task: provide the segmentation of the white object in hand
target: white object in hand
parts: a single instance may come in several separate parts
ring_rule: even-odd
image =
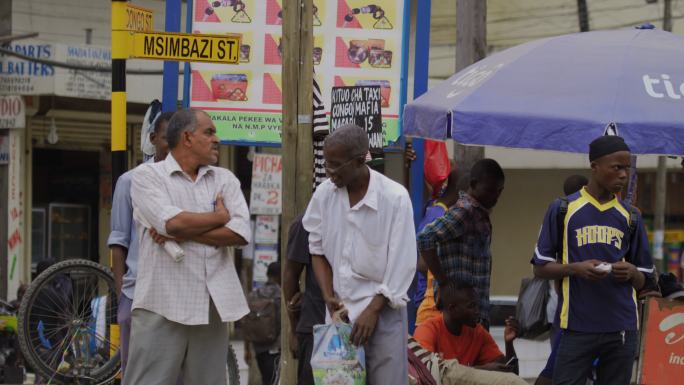
[[[183,260],[184,256],[184,251],[177,242],[172,240],[167,240],[169,241],[164,242],[163,246],[169,255],[173,258],[175,262],[179,262]]]
[[[610,272],[612,271],[612,265],[604,262],[596,266],[596,269],[603,271]]]
[[[164,242],[163,247],[166,251],[173,259],[175,262],[179,262],[183,260],[184,256],[184,251],[176,241],[172,240],[167,240],[169,241]],[[148,229],[153,228],[147,221],[140,213],[137,209],[134,209],[133,212],[134,219],[140,223],[144,227]]]

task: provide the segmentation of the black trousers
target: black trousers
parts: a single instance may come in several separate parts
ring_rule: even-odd
[[[313,345],[313,334],[309,333],[297,333],[298,341],[299,344],[298,349],[298,385],[315,385],[313,375],[312,368],[310,363],[312,355]]]
[[[262,385],[270,385],[277,384],[278,380],[280,353],[269,353],[268,351],[259,353],[256,356],[258,367],[261,374],[262,380]]]

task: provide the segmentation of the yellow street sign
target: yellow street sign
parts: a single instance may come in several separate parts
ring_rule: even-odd
[[[126,30],[149,32],[153,30],[153,11],[148,9],[132,5],[127,3],[126,11],[127,19]]]
[[[149,9],[137,6],[124,2],[112,2],[112,30],[122,30],[148,32],[152,31],[154,26],[153,19],[153,11]]]
[[[127,55],[132,58],[137,58],[161,60],[222,63],[237,64],[239,60],[240,37],[232,35],[216,35],[169,33],[157,32],[151,33],[137,32],[130,35],[130,49]]]

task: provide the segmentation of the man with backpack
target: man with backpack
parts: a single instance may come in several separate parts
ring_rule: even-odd
[[[279,262],[272,262],[267,269],[267,282],[262,286],[255,289],[246,297],[250,312],[242,321],[245,340],[252,343],[256,356],[257,363],[261,374],[263,385],[278,384],[279,363],[281,347],[280,340],[280,329],[281,269]]]
[[[551,385],[553,372],[556,356],[556,352],[560,336],[558,302],[558,295],[561,291],[560,286],[560,281],[552,281],[549,287],[549,300],[547,304],[547,315],[551,324],[550,336],[551,352],[547,360],[547,363],[537,379],[534,385]],[[587,185],[589,181],[585,176],[574,174],[565,179],[563,186],[564,198],[561,198],[561,212],[558,214],[564,217],[564,214],[567,210],[567,197],[577,192],[583,187]]]
[[[617,195],[627,184],[630,165],[630,149],[621,137],[605,136],[592,141],[589,147],[589,159],[591,163],[591,178],[587,186],[567,197],[567,208],[562,199],[554,201],[547,211],[532,261],[536,277],[547,279],[562,279],[559,303],[561,334],[553,376],[553,383],[559,385],[584,385],[594,359],[598,358],[598,382],[619,385],[630,384],[633,363],[638,343],[636,291],[641,289],[654,270],[645,230],[639,212],[628,204],[618,199]],[[560,261],[555,258],[560,249]]]
[[[108,241],[112,257],[112,271],[119,300],[117,314],[117,321],[120,326],[121,348],[121,372],[125,373],[128,357],[128,348],[130,343],[132,306],[135,289],[138,265],[139,240],[133,216],[133,208],[131,196],[131,185],[135,168],[121,175],[117,181],[112,200],[111,221],[111,231]],[[146,163],[153,163],[163,161],[169,152],[166,138],[167,128],[173,112],[169,111],[159,114],[153,124],[153,129],[149,134],[149,140],[155,149],[155,153]]]

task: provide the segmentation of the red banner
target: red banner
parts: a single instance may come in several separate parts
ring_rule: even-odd
[[[646,385],[682,385],[684,377],[684,302],[650,298],[645,314],[644,331],[641,354],[641,377],[639,383]]]

